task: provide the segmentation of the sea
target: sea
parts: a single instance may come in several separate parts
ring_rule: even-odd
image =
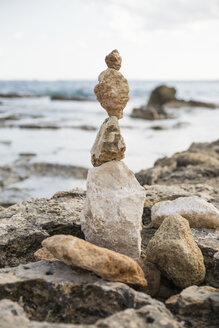
[[[0,94],[13,94],[26,95],[26,97],[16,98],[10,98],[0,97],[0,167],[11,165],[23,154],[33,153],[32,162],[71,165],[86,168],[91,168],[90,151],[95,139],[98,130],[103,121],[107,118],[107,113],[96,100],[93,90],[97,81],[0,81]],[[133,108],[146,104],[152,90],[157,86],[163,84],[176,88],[178,98],[187,100],[191,99],[219,104],[219,81],[129,81],[130,89],[130,100],[124,110],[124,118],[120,120],[121,132],[125,140],[127,148],[124,161],[132,171],[136,172],[153,166],[154,162],[159,158],[185,150],[194,142],[210,142],[219,138],[219,109],[195,108],[188,107],[177,109],[169,109],[168,113],[172,114],[173,118],[164,120],[149,121],[130,117]],[[59,190],[67,190],[77,187],[86,189],[86,179],[60,177],[49,177],[45,176],[39,177],[31,177],[10,185],[14,188],[28,189],[28,197],[49,197]],[[86,97],[88,101],[77,101],[51,100],[51,96],[56,94],[71,97]]]

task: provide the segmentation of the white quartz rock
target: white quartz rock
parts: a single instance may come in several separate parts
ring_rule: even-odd
[[[163,221],[168,215],[175,214],[179,214],[188,220],[190,224],[190,227],[195,228],[203,228],[216,229],[219,225],[219,212],[217,208],[203,199],[196,197],[181,197],[171,201],[162,201],[152,206],[151,213],[152,222],[155,227],[159,227]]]
[[[86,240],[96,245],[110,249],[134,258],[139,258],[141,250],[141,236],[143,207],[145,199],[145,190],[137,181],[132,171],[121,161],[112,161],[102,164],[101,166],[90,169],[88,173],[87,184],[87,195],[81,220],[81,224]]]

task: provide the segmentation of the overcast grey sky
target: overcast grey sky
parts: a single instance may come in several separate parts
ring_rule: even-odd
[[[117,48],[123,59],[122,73],[129,79],[138,79],[153,80],[162,79],[166,80],[183,79],[219,79],[219,0],[0,0],[0,79],[96,79],[101,70],[105,69],[104,57],[112,50]]]

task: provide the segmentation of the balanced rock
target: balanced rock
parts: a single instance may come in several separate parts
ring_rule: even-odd
[[[113,50],[110,54],[105,57],[105,61],[108,67],[108,68],[112,68],[116,70],[119,70],[121,67],[122,58],[121,57],[118,51],[118,50],[114,49],[116,50]]]
[[[161,272],[169,279],[173,281],[176,286],[183,288],[196,284],[200,284],[204,279],[205,275],[205,269],[203,256],[193,237],[188,221],[179,215],[175,214],[169,216],[165,219],[148,244],[146,252],[148,260],[156,264]]]
[[[99,75],[98,79],[99,83],[95,86],[94,91],[98,100],[103,108],[107,111],[109,116],[115,116],[120,120],[123,116],[123,111],[129,99],[129,86],[127,81],[121,73],[114,69],[110,68],[104,71]]]
[[[74,266],[91,271],[106,280],[117,281],[135,285],[146,286],[147,282],[143,272],[139,265],[132,259],[126,256],[107,249],[96,246],[79,238],[68,235],[56,235],[45,239],[42,243],[43,247],[47,248],[49,252],[53,254],[56,258],[72,266]]]
[[[152,222],[155,227],[159,227],[162,222],[167,216],[175,213],[179,214],[188,220],[191,227],[194,228],[203,228],[216,229],[219,225],[219,212],[215,206],[209,203],[205,200],[197,197],[181,197],[171,201],[162,201],[152,206],[151,213]]]
[[[145,190],[137,181],[132,171],[121,161],[111,161],[100,166],[90,169],[88,173],[87,184],[87,191],[85,204],[83,213],[81,217],[81,226],[85,236],[86,240],[101,247],[105,247],[134,258],[139,258],[141,250],[141,243],[142,215],[145,196]]]
[[[94,166],[98,166],[106,162],[114,160],[120,160],[124,158],[124,154],[126,147],[124,140],[121,134],[119,125],[118,120],[115,116],[113,116],[106,119],[101,126],[96,138],[95,142],[91,150],[91,161]]]

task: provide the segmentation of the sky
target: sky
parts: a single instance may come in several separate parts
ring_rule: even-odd
[[[81,79],[96,79],[100,72],[106,69],[104,57],[114,49],[118,49],[123,59],[121,71],[126,78],[130,79],[153,80],[219,80],[219,0],[59,0],[0,0],[0,79],[24,79],[58,80]]]

